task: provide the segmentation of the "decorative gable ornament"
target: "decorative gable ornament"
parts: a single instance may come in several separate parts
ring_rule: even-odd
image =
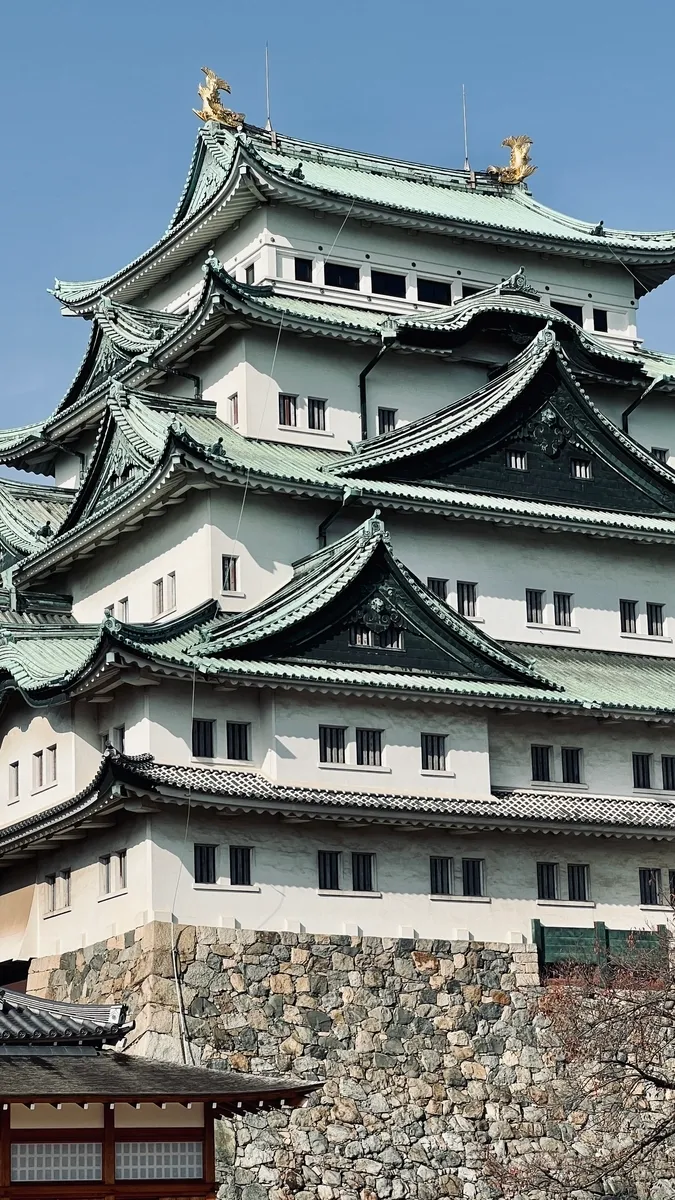
[[[382,633],[389,629],[400,629],[403,625],[403,619],[393,606],[390,588],[381,588],[362,605],[354,615],[356,621],[375,633]]]
[[[500,145],[510,149],[510,160],[508,166],[489,166],[486,172],[490,175],[496,176],[499,183],[511,185],[520,184],[538,169],[530,163],[530,148],[534,142],[526,135],[518,135],[505,138]]]
[[[232,129],[237,129],[244,123],[244,114],[235,112],[222,104],[219,92],[224,91],[230,93],[231,89],[228,83],[219,77],[209,67],[202,67],[201,69],[207,81],[198,87],[198,93],[202,100],[202,110],[192,110],[203,122],[212,121]]]
[[[558,420],[557,415],[553,409],[547,406],[528,422],[524,430],[524,436],[532,441],[534,445],[550,458],[557,458],[566,444],[568,439]]]

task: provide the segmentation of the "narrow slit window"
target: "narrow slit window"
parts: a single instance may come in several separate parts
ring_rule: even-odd
[[[382,766],[382,730],[362,729],[356,728],[356,747],[357,765],[376,767]]]
[[[661,760],[662,764],[662,785],[664,790],[671,791],[675,791],[675,756],[669,755],[663,755]]]
[[[423,733],[421,737],[421,755],[422,771],[446,772],[446,735]]]
[[[664,634],[664,605],[655,603],[647,603],[646,607],[647,619],[647,628],[648,636],[657,637],[662,637]]]
[[[550,862],[537,862],[537,879],[538,899],[543,900],[555,900],[559,898],[558,883],[558,864]]]
[[[448,857],[438,856],[432,856],[430,859],[430,889],[431,895],[448,895],[452,894],[452,859]]]
[[[326,431],[326,416],[327,400],[314,397],[308,397],[308,428],[318,431]]]
[[[44,751],[38,751],[33,754],[32,761],[32,783],[33,791],[37,791],[43,787],[45,782],[45,774]]]
[[[562,747],[561,752],[562,778],[565,783],[576,785],[581,784],[581,749],[572,747]]]
[[[236,392],[229,396],[228,401],[229,408],[230,424],[235,428],[239,423],[239,402],[238,393]]]
[[[622,633],[636,634],[637,630],[637,601],[625,599],[619,600],[620,612],[620,625]]]
[[[227,593],[237,592],[238,588],[238,557],[231,555],[222,555],[222,592]]]
[[[526,602],[527,624],[543,624],[545,595],[544,591],[533,589],[526,589]]]
[[[246,284],[250,286],[255,284],[255,263],[251,263],[245,267],[245,280]]]
[[[325,726],[321,725],[319,729],[319,755],[321,763],[345,763],[346,732],[344,727]]]
[[[527,451],[508,449],[506,452],[506,466],[509,470],[525,472],[528,468],[527,455]]]
[[[633,786],[637,789],[652,789],[652,762],[651,755],[647,753],[633,753],[632,757],[633,773]]]
[[[125,747],[125,725],[122,724],[113,728],[111,732],[111,743],[116,750],[121,753],[124,753]]]
[[[127,596],[118,601],[117,608],[118,614],[118,618],[121,622],[126,623],[129,621],[129,600]]]
[[[164,583],[163,579],[158,579],[153,584],[153,616],[160,616],[164,611]]]
[[[352,855],[352,886],[354,891],[361,892],[369,892],[374,891],[374,884],[373,855],[369,853],[355,852]]]
[[[17,760],[9,764],[9,799],[17,799],[19,796],[20,786],[19,763]]]
[[[296,281],[306,283],[312,283],[312,270],[313,264],[311,259],[300,257],[295,257],[294,262],[294,276]]]
[[[464,896],[480,896],[484,895],[484,861],[479,859],[462,859],[462,870],[463,892]]]
[[[319,850],[318,853],[318,886],[320,891],[336,891],[340,890],[340,874],[339,870],[340,858],[340,853],[336,851]]]
[[[447,603],[448,591],[448,579],[439,577],[427,577],[427,588],[439,599]]]
[[[230,884],[233,886],[240,886],[249,887],[252,883],[252,853],[250,847],[230,846],[229,852],[230,862]]]
[[[215,720],[194,718],[192,724],[192,756],[198,758],[215,758]]]
[[[55,744],[46,749],[45,754],[45,783],[48,785],[55,783],[57,780],[57,748]]]
[[[570,901],[583,902],[587,902],[590,898],[590,873],[589,866],[585,864],[568,864],[567,870],[568,880],[568,897]]]
[[[662,874],[660,869],[656,868],[641,868],[639,871],[639,879],[640,901],[641,905],[660,905],[662,902]]]
[[[533,744],[531,748],[532,781],[550,782],[552,777],[551,772],[551,768],[552,746]]]
[[[176,572],[170,572],[167,576],[166,585],[167,583],[166,590],[167,610],[172,611],[176,606]]]
[[[226,730],[227,742],[227,756],[229,760],[244,761],[250,761],[250,727],[248,723],[228,721]]]
[[[297,396],[292,394],[279,393],[279,426],[297,427]]]
[[[196,884],[215,885],[217,881],[216,866],[216,858],[217,846],[212,844],[204,844],[194,843],[194,880]]]
[[[566,593],[554,592],[553,596],[554,604],[554,621],[556,626],[563,627],[572,627],[572,609],[573,595]]]
[[[477,617],[477,584],[473,582],[458,581],[457,585],[458,607],[458,612],[463,616],[472,619]]]
[[[397,410],[390,408],[378,407],[378,435],[383,435],[393,432],[396,428],[396,424]]]

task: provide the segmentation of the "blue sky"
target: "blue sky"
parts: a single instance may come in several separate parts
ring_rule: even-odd
[[[573,215],[631,229],[675,228],[675,165],[671,62],[675,30],[675,7],[661,1],[571,0],[555,5],[539,0],[473,0],[459,5],[455,0],[342,0],[337,4],[293,0],[199,5],[182,0],[37,0],[3,6],[0,51],[0,156],[4,176],[0,197],[0,350],[3,382],[1,424],[8,427],[40,418],[56,405],[76,370],[88,333],[83,320],[61,318],[56,301],[45,292],[55,278],[86,279],[107,275],[143,251],[165,228],[187,172],[197,121],[192,112],[203,63],[219,71],[232,85],[232,104],[255,122],[264,122],[264,42],[270,44],[273,121],[279,130],[316,140],[446,165],[462,165],[461,82],[467,85],[471,162],[478,169],[500,159],[499,142],[512,131],[534,138],[532,191],[541,201]],[[675,283],[670,282],[641,304],[640,332],[648,345],[675,352]]]

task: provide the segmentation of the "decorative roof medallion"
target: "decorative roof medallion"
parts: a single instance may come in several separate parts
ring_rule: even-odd
[[[530,148],[534,142],[526,135],[519,135],[505,138],[500,145],[510,148],[510,160],[508,166],[489,166],[487,170],[488,174],[496,175],[499,183],[512,185],[521,183],[538,169],[530,163]]]
[[[208,67],[201,68],[206,78],[206,82],[198,87],[198,93],[202,100],[202,110],[192,110],[204,122],[213,121],[232,129],[238,129],[244,122],[244,114],[235,112],[223,106],[220,97],[220,91],[231,92],[229,84],[218,76]]]
[[[540,295],[534,287],[529,284],[524,267],[521,266],[518,270],[509,277],[498,284],[495,290],[500,295],[513,293],[523,295],[533,299],[540,300]]]
[[[366,603],[355,614],[356,620],[374,632],[380,633],[392,628],[399,628],[403,625],[403,621],[392,605],[391,597],[386,594],[388,589],[382,588],[368,599]]]
[[[535,445],[551,458],[557,458],[566,443],[567,437],[559,423],[555,412],[551,407],[546,407],[529,422],[525,428],[525,436],[532,439]]]

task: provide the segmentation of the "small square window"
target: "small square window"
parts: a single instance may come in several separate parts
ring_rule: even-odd
[[[620,607],[620,622],[621,632],[635,634],[637,631],[637,602],[633,600],[620,599],[619,603]]]
[[[571,627],[572,623],[572,604],[573,598],[572,594],[564,593],[554,592],[553,596],[554,604],[554,621],[556,626],[567,627]]]
[[[463,616],[469,618],[476,618],[477,614],[477,584],[472,582],[457,581],[458,612]]]
[[[351,290],[359,290],[360,278],[360,272],[358,267],[331,262],[325,262],[324,267],[324,282],[326,286],[350,289]]]
[[[567,870],[568,878],[568,897],[570,901],[587,902],[590,898],[590,888],[589,881],[590,875],[589,866],[585,864],[568,864]]]
[[[421,758],[422,770],[444,772],[446,771],[446,736],[437,734],[421,733]]]
[[[238,761],[250,761],[250,727],[248,723],[228,721],[226,730],[227,738],[227,759]]]
[[[312,270],[313,264],[311,259],[300,257],[295,257],[294,262],[294,276],[296,281],[307,283],[312,283]]]
[[[297,399],[296,395],[279,393],[279,422],[280,426],[297,427]]]
[[[370,892],[375,890],[374,885],[374,856],[369,853],[356,852],[352,854],[352,887],[355,892]]]
[[[158,579],[153,584],[153,616],[160,616],[164,611],[164,583],[163,579]]]
[[[671,791],[675,791],[675,756],[669,755],[663,755],[661,760],[662,764],[662,785],[664,790]]]
[[[637,789],[652,789],[652,762],[651,755],[646,753],[633,753],[632,757],[633,771],[633,786]]]
[[[462,870],[463,892],[464,896],[480,896],[484,895],[484,864],[483,860],[475,859],[462,859]]]
[[[608,330],[608,314],[607,310],[597,308],[593,308],[593,326],[595,331],[606,333]]]
[[[222,555],[222,591],[225,593],[238,591],[238,557],[230,555]]]
[[[252,856],[250,847],[230,846],[229,850],[230,868],[230,884],[233,886],[251,886],[252,880],[251,860]]]
[[[559,898],[558,883],[558,864],[550,862],[539,862],[537,865],[537,879],[538,899],[543,900],[555,900]]]
[[[117,612],[118,618],[121,622],[126,623],[129,621],[129,600],[127,596],[118,601],[117,606]]]
[[[583,328],[583,311],[581,306],[565,302],[551,300],[551,306],[579,326]]]
[[[660,637],[664,636],[664,605],[653,603],[647,603],[646,607],[647,619],[647,631],[649,636]]]
[[[508,449],[506,452],[506,467],[511,470],[518,471],[527,471],[528,467],[527,456],[527,451]]]
[[[327,763],[345,763],[345,728],[320,725],[319,730],[319,752],[320,762]]]
[[[378,410],[378,435],[382,435],[390,433],[394,431],[396,427],[396,422],[397,410],[393,409],[380,407]]]
[[[669,452],[669,448],[657,447],[652,446],[651,449],[651,454],[655,460],[664,465],[668,465]]]
[[[200,884],[215,885],[217,881],[216,866],[216,856],[217,846],[212,844],[194,844],[194,882]]]
[[[371,273],[371,285],[373,293],[403,298],[406,296],[406,277],[402,275],[380,271],[373,269]]]
[[[235,428],[239,423],[239,402],[238,393],[236,392],[228,397],[229,416],[230,424]]]
[[[448,857],[432,856],[430,859],[430,889],[431,895],[448,895],[452,894],[452,859]]]
[[[245,267],[245,281],[247,285],[254,285],[255,281],[255,263],[251,263]]]
[[[319,890],[326,891],[336,891],[340,889],[340,852],[336,851],[319,850],[318,853],[318,884]]]
[[[639,872],[640,903],[644,905],[660,905],[662,902],[662,874],[660,869],[656,868],[641,868]]]
[[[176,572],[170,572],[167,576],[166,585],[167,583],[166,589],[167,611],[172,611],[176,606]]]
[[[526,589],[526,598],[527,624],[543,624],[545,594],[543,591],[534,589]]]
[[[562,747],[561,752],[562,778],[564,783],[577,785],[581,783],[581,761],[582,753],[580,748]]]
[[[327,400],[314,397],[309,397],[307,402],[308,408],[308,427],[313,430],[326,431],[326,414]]]
[[[356,728],[356,750],[357,766],[382,766],[382,730],[363,729]]]
[[[440,577],[427,577],[427,588],[440,600],[447,602],[448,588],[448,580]]]
[[[544,745],[531,745],[531,755],[532,781],[550,782],[552,777],[551,774],[551,765],[552,747]]]
[[[198,758],[215,758],[215,721],[210,719],[200,719],[194,718],[192,724],[192,756]]]
[[[570,461],[570,471],[572,478],[583,480],[588,480],[592,479],[592,464],[590,459],[582,458],[572,458]]]
[[[417,284],[417,296],[419,302],[449,306],[452,304],[451,285],[446,281],[424,279],[418,277]]]

